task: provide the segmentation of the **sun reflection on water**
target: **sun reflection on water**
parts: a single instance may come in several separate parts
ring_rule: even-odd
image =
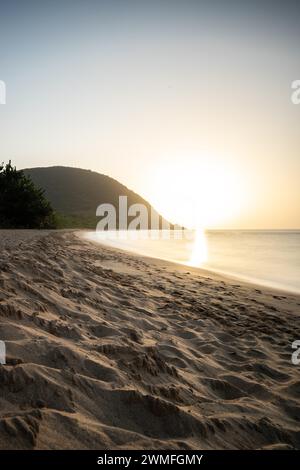
[[[207,242],[205,232],[203,229],[198,228],[195,232],[195,236],[194,241],[192,245],[191,254],[188,263],[189,265],[198,267],[204,264],[208,259],[208,253]]]

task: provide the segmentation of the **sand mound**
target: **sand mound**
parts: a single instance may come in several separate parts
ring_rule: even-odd
[[[165,263],[154,261],[95,245],[70,232],[0,232],[0,339],[6,342],[7,364],[0,366],[0,445],[1,449],[116,448],[188,449],[245,448],[287,449],[300,448],[300,368],[291,363],[292,341],[300,338],[299,297],[233,283]]]

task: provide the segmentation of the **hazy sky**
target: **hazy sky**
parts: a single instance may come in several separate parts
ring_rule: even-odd
[[[300,106],[291,103],[291,82],[300,78],[300,2],[188,1],[65,0],[21,1],[12,0],[0,3],[0,79],[7,83],[7,105],[0,105],[0,160],[12,159],[18,167],[65,165],[87,168],[110,175],[145,197],[170,220],[189,225],[196,224],[213,227],[252,228],[300,228]]]

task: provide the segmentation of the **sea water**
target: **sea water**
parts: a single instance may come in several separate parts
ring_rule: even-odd
[[[274,230],[212,230],[210,231],[190,231],[189,236],[178,239],[173,235],[166,234],[162,237],[162,232],[157,232],[153,237],[153,232],[137,231],[128,235],[129,232],[118,233],[114,232],[106,232],[104,236],[96,232],[88,233],[89,238],[114,247],[119,248],[139,254],[201,268],[220,273],[239,279],[300,294],[300,231]]]

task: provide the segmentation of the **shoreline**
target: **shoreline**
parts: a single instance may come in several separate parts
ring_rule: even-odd
[[[82,239],[78,231],[26,232],[0,232],[1,261],[0,270],[0,340],[6,341],[7,363],[0,366],[0,449],[300,449],[299,421],[300,417],[300,366],[291,364],[292,342],[300,338],[299,296],[236,282],[184,266],[131,254]]]
[[[81,230],[77,231],[77,235],[84,240],[87,240],[96,245],[106,248],[118,251],[122,253],[138,257],[153,263],[164,264],[173,266],[179,269],[181,266],[184,271],[190,271],[194,273],[198,273],[202,276],[210,276],[217,280],[234,283],[240,283],[246,286],[253,287],[260,289],[274,291],[275,293],[299,296],[300,300],[300,292],[296,289],[281,286],[272,285],[271,281],[259,282],[259,279],[256,279],[245,276],[219,270],[207,267],[198,267],[186,263],[154,256],[139,253],[129,249],[119,247],[115,247],[109,243],[105,243],[105,240],[98,241],[88,237],[88,233],[95,233],[90,231]],[[298,229],[293,231],[298,232]]]

